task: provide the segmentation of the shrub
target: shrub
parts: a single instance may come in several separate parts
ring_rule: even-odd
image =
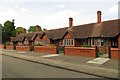
[[[104,51],[99,51],[98,54],[98,56],[100,56],[106,53],[102,52]]]
[[[6,42],[6,45],[10,45],[10,43],[8,42]]]
[[[80,45],[80,47],[92,47],[92,46],[87,44],[84,44]]]
[[[37,44],[34,46],[44,46],[41,44]]]
[[[55,46],[55,44],[50,44],[50,46]]]

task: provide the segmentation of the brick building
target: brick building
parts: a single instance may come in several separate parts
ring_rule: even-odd
[[[89,45],[93,47],[96,46],[100,46],[98,47],[104,46],[108,47],[109,46],[116,48],[120,47],[120,31],[119,26],[118,24],[120,23],[120,19],[111,20],[105,21],[101,21],[101,11],[98,11],[97,14],[97,22],[93,23],[86,24],[82,25],[73,26],[73,18],[69,18],[69,27],[62,28],[58,29],[48,30],[43,31],[39,31],[39,26],[36,27],[36,33],[24,33],[24,35],[19,35],[14,38],[11,38],[11,40],[14,44],[19,45],[26,45],[41,44],[45,46],[49,46],[51,44],[55,44],[57,46],[61,45],[64,46],[70,46],[79,47],[83,45]]]

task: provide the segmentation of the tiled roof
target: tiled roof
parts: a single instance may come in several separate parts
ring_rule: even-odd
[[[34,40],[35,36],[38,35],[39,35],[40,39],[42,37],[44,33],[49,37],[49,38],[54,40],[63,38],[63,37],[66,33],[67,32],[71,34],[74,38],[81,38],[96,37],[114,37],[118,34],[120,33],[120,28],[118,28],[118,26],[120,27],[118,24],[120,24],[120,19],[115,19],[117,20],[112,20],[101,22],[100,24],[96,23],[93,23],[81,25],[73,26],[70,30],[68,27],[56,29],[51,30],[47,30],[35,33],[29,33],[21,35],[19,35],[16,37],[16,41],[22,41],[25,37],[25,36],[27,37],[29,41]]]
[[[101,22],[100,24],[94,23],[83,25],[74,26],[72,29],[73,30],[68,31],[69,33],[73,35],[74,38],[80,38],[95,37],[113,37],[117,35],[120,31],[118,31],[118,24],[120,24],[120,18],[118,22],[118,20],[113,20]]]
[[[16,37],[16,41],[17,41],[20,42],[18,41],[22,42],[24,40],[25,36],[23,35],[17,35]]]
[[[16,42],[16,37],[10,37],[10,38],[12,42]]]
[[[50,30],[46,30],[45,33],[49,38],[54,40],[59,39],[61,39],[65,33],[67,29],[67,27],[63,28],[62,28]]]

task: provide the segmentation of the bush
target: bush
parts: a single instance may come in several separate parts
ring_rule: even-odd
[[[41,44],[37,44],[34,46],[44,46]]]
[[[99,51],[98,54],[98,56],[100,56],[106,53],[102,52],[104,51]]]
[[[82,44],[84,45],[80,45],[80,47],[91,47],[93,46],[86,44]]]
[[[55,44],[50,44],[50,46],[55,46]]]
[[[8,42],[6,42],[6,45],[10,45],[10,43]]]

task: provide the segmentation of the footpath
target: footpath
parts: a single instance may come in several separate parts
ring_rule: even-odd
[[[20,52],[13,50],[4,50],[3,48],[1,55],[11,56],[12,57],[21,59],[37,63],[47,65],[56,67],[65,69],[78,72],[84,73],[97,76],[105,78],[112,78],[110,79],[114,78],[118,79],[119,77],[119,73],[120,71],[118,67],[119,63],[118,65],[118,60],[113,60],[106,58],[93,58],[89,57],[73,56],[69,55],[57,54],[39,53],[31,52],[24,52],[18,51]]]

